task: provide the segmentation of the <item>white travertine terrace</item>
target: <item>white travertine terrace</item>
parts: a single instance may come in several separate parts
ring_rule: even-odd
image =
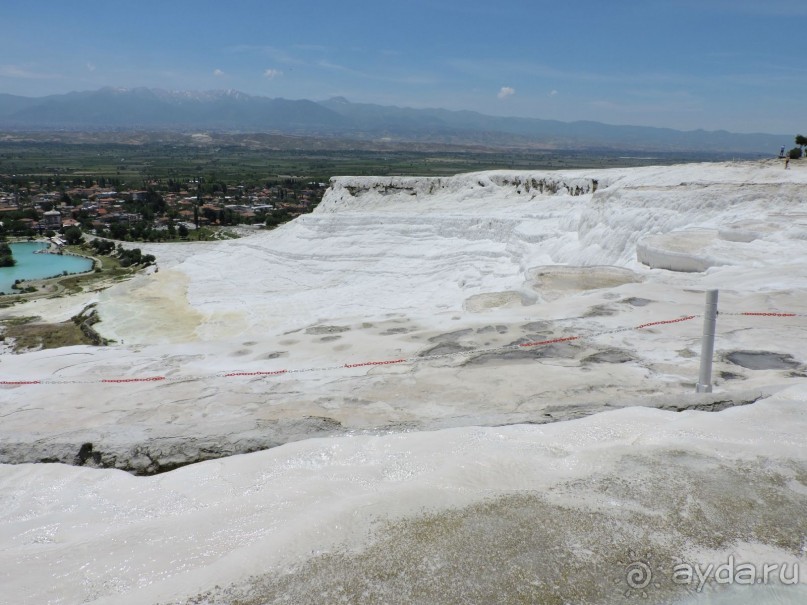
[[[391,574],[352,579],[370,602],[471,602],[458,577],[500,577],[502,589],[519,584],[469,560],[451,572],[456,553],[501,552],[490,544],[488,501],[510,536],[519,514],[549,515],[558,529],[516,562],[487,561],[498,570],[526,568],[532,587],[570,602],[621,602],[624,585],[614,587],[610,569],[632,549],[722,562],[732,551],[750,561],[800,561],[807,579],[807,373],[807,165],[741,162],[626,169],[476,173],[443,178],[337,177],[317,211],[272,231],[221,243],[143,246],[158,258],[159,270],[96,294],[34,302],[0,311],[0,316],[35,315],[58,322],[96,302],[102,334],[118,342],[102,349],[84,346],[0,356],[3,379],[74,382],[1,387],[0,457],[0,497],[0,603],[185,603],[196,597],[221,602],[337,602],[336,570],[368,569],[362,553],[396,552],[401,578],[435,578],[420,601],[404,599]],[[703,313],[704,290],[720,289],[713,396],[695,395],[701,320],[608,334],[608,330]],[[545,548],[600,571],[580,581],[581,593],[564,592],[561,576],[538,565]],[[89,442],[101,465],[148,473],[209,458],[279,446],[267,451],[210,460],[148,478],[115,470],[28,463],[51,459],[72,463]],[[443,524],[454,529],[427,544],[406,542],[396,524]],[[763,353],[785,364],[757,370],[730,362],[733,352]],[[481,349],[568,337],[579,340],[520,350],[474,353]],[[444,353],[454,356],[382,366],[337,366]],[[222,377],[223,373],[309,369],[332,369],[268,376]],[[169,381],[108,384],[99,380],[158,375]],[[783,587],[775,598],[805,599],[800,587]],[[787,318],[731,315],[756,311],[797,313]],[[470,520],[483,530],[478,534],[456,531]],[[613,542],[598,529],[611,526]]]

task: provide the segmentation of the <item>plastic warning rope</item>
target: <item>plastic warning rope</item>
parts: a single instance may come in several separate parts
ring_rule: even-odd
[[[398,364],[423,362],[447,358],[485,354],[565,343],[587,338],[670,325],[689,321],[703,316],[699,315],[688,315],[672,319],[649,322],[633,326],[623,327],[580,335],[561,337],[538,341],[533,341],[490,348],[484,348],[430,355],[384,360],[376,360],[321,367],[312,367],[258,371],[228,371],[195,376],[152,376],[119,378],[79,379],[62,379],[56,378],[0,380],[0,386],[26,386],[50,384],[130,384],[164,382],[185,382],[218,378],[260,378],[310,372],[326,372],[347,369],[384,366]],[[807,314],[776,312],[720,312],[718,315],[779,318],[807,317]]]

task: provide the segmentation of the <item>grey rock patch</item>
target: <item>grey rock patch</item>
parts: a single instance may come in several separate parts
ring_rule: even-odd
[[[441,334],[428,339],[429,342],[438,343],[456,343],[460,339],[473,333],[473,329],[464,329]]]
[[[306,329],[304,333],[311,335],[315,335],[332,334],[345,332],[350,330],[350,328],[346,326],[313,326]]]
[[[753,390],[730,393],[696,393],[691,391],[686,393],[657,395],[650,397],[633,397],[622,400],[605,403],[589,403],[559,404],[545,407],[542,411],[542,417],[526,421],[527,424],[541,424],[585,417],[597,413],[613,409],[638,406],[654,408],[667,411],[680,412],[691,410],[710,412],[717,412],[733,407],[752,404],[770,394],[762,391]]]
[[[249,349],[240,349],[230,354],[231,357],[239,357],[249,355],[252,351]]]
[[[534,321],[521,326],[521,329],[528,332],[545,332],[551,329],[550,322],[544,321]]]
[[[537,341],[547,340],[564,337],[556,334],[544,332],[546,333],[534,334],[527,334],[505,345],[509,347],[516,347],[533,343]],[[555,345],[545,345],[538,348],[549,348]],[[579,346],[578,344],[573,346]]]
[[[321,342],[329,342],[341,339],[343,337],[339,335],[331,335],[329,336],[325,336],[321,338],[320,339]]]
[[[801,364],[788,354],[765,351],[735,351],[725,355],[725,359],[731,363],[751,370],[790,369],[800,368]]]
[[[384,331],[379,334],[383,336],[399,334],[405,334],[412,331],[413,329],[402,327],[398,328],[391,328]]]
[[[607,350],[598,352],[587,357],[582,360],[585,363],[604,363],[617,364],[626,363],[634,360],[635,359],[631,354],[624,350],[618,349],[609,349]]]
[[[465,361],[463,365],[475,365],[506,361],[527,361],[551,358],[574,359],[579,349],[579,348],[567,343],[558,343],[544,346],[527,347],[499,352],[481,354],[473,357]]]
[[[632,306],[639,307],[643,307],[653,302],[648,299],[637,297],[630,297],[619,302],[623,303],[628,304]]]
[[[618,311],[609,305],[605,305],[596,305],[588,309],[582,316],[586,318],[593,317],[603,317],[616,315]]]
[[[136,475],[151,475],[169,471],[193,463],[263,450],[287,443],[310,438],[337,435],[348,431],[334,418],[315,416],[305,416],[300,418],[261,421],[248,427],[231,427],[231,431],[188,437],[182,427],[173,427],[177,434],[158,436],[144,434],[130,434],[124,439],[119,435],[110,440],[96,434],[93,442],[87,441],[90,431],[59,435],[47,441],[15,442],[6,441],[0,446],[0,461],[15,464],[32,462],[59,463],[100,468],[113,468],[130,472]]]
[[[267,354],[262,357],[264,359],[274,359],[287,356],[289,352],[285,351],[276,351]]]
[[[304,439],[345,434],[379,434],[391,431],[434,430],[463,426],[503,426],[517,424],[540,424],[569,420],[623,407],[641,406],[679,412],[687,410],[718,411],[734,406],[750,404],[769,394],[758,391],[699,394],[691,392],[619,399],[598,399],[572,404],[556,404],[525,412],[459,415],[419,421],[405,420],[359,426],[344,426],[339,420],[323,415],[306,415],[295,418],[265,418],[238,421],[210,426],[201,434],[196,427],[178,422],[151,429],[135,428],[121,432],[115,431],[79,430],[42,438],[38,435],[5,436],[0,443],[0,462],[10,464],[44,462],[119,469],[138,475],[152,475],[197,462],[257,451]],[[334,399],[334,404],[357,406],[373,405],[374,401],[356,397]]]
[[[474,350],[474,348],[457,344],[458,343],[447,342],[449,343],[442,343],[428,349],[417,354],[420,357],[425,357],[433,355],[458,354],[465,352]]]
[[[93,444],[89,442],[85,442],[80,448],[74,459],[73,464],[76,466],[97,466],[101,464],[102,458],[102,453],[93,450]]]
[[[343,399],[343,404],[348,405],[364,406],[371,405],[373,402],[369,400],[355,397],[347,397]]]
[[[673,398],[660,397],[653,407],[663,410],[678,412],[693,410],[711,412],[718,412],[732,407],[753,404],[764,396],[761,392],[756,392],[744,396],[736,394],[710,394],[706,397],[702,394],[687,394]]]
[[[484,334],[489,333],[496,332],[500,334],[506,334],[509,330],[508,326],[501,324],[497,325],[490,325],[479,328],[476,331],[477,334]]]

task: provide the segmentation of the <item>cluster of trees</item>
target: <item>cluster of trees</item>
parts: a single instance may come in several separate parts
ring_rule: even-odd
[[[28,237],[34,236],[36,232],[27,224],[22,219],[30,219],[34,221],[40,220],[39,214],[34,208],[30,207],[19,210],[14,210],[3,213],[3,225],[0,229],[0,237],[4,236],[8,234]]]
[[[202,216],[207,219],[212,223],[216,223],[223,226],[236,225],[245,221],[239,216],[239,214],[228,208],[213,209],[209,207],[202,207]]]
[[[9,245],[4,242],[0,242],[0,267],[8,267],[13,266],[17,263],[13,257],[12,251]]]
[[[95,239],[90,242],[89,246],[99,255],[111,256],[112,255],[117,256],[122,267],[128,267],[134,265],[139,265],[146,266],[155,263],[156,259],[152,254],[143,254],[139,248],[129,249],[124,249],[121,244],[115,245],[113,241],[99,239]]]
[[[160,216],[167,212],[168,208],[164,199],[153,187],[149,186],[144,195],[136,200],[127,202],[123,205],[127,212],[139,214],[145,222],[152,222],[156,216]]]
[[[97,239],[93,239],[89,245],[97,254],[102,255],[111,255],[116,250],[116,246],[114,242],[107,240]]]
[[[139,248],[129,249],[125,249],[121,246],[115,250],[117,250],[117,256],[122,267],[128,267],[134,265],[140,265],[147,266],[154,263],[156,259],[152,254],[143,254]]]
[[[118,240],[157,242],[168,241],[179,238],[183,239],[188,237],[189,231],[187,227],[182,224],[176,225],[172,222],[169,222],[166,229],[157,229],[150,223],[143,221],[139,221],[132,225],[122,222],[111,223],[108,229],[100,228],[96,231],[97,235]]]
[[[83,187],[89,188],[96,184],[103,189],[110,188],[117,189],[123,184],[120,178],[102,176],[98,177],[87,176],[85,177],[75,177],[71,179],[66,178],[62,180],[58,177],[53,180],[49,178],[46,185],[61,187],[68,183],[72,188]],[[42,185],[42,179],[40,179],[40,185]]]
[[[96,185],[103,189],[116,189],[122,186],[123,182],[120,178],[99,176],[101,177],[74,177],[72,178],[55,175],[56,176],[40,177],[37,180],[31,181],[22,177],[13,177],[10,181],[11,184],[23,190],[27,190],[31,182],[37,183],[40,189],[46,191],[63,190],[68,187],[76,188],[81,187],[89,188]]]
[[[83,233],[79,227],[69,227],[64,230],[64,237],[67,244],[71,245],[75,245],[80,244],[83,240]]]
[[[795,136],[795,142],[796,146],[788,152],[788,157],[791,159],[797,159],[801,158],[804,154],[804,147],[807,146],[807,137],[800,134]]]
[[[275,227],[283,223],[287,222],[293,218],[286,209],[278,209],[272,210],[266,213],[265,224],[268,227]]]

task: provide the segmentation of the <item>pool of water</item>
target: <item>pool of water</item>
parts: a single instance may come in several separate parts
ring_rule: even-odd
[[[36,251],[47,248],[47,243],[41,242],[22,242],[10,244],[13,256],[16,261],[16,265],[12,267],[0,267],[0,293],[10,294],[16,292],[11,287],[16,279],[28,280],[48,278],[62,274],[63,272],[78,273],[90,271],[93,265],[92,260],[82,257],[67,255],[45,254],[35,254]]]

